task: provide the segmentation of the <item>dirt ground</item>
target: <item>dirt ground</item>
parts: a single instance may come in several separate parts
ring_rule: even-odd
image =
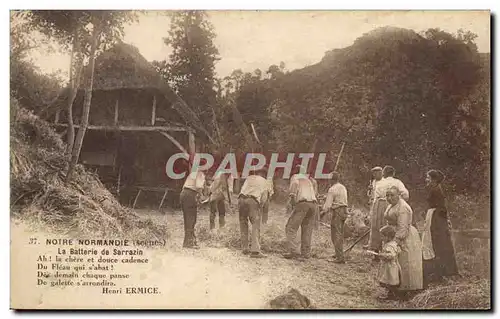
[[[115,270],[119,273],[131,273],[133,278],[128,283],[134,285],[160,287],[161,293],[154,295],[108,295],[98,293],[101,288],[78,289],[66,288],[62,291],[44,286],[32,286],[37,280],[37,272],[33,269],[36,256],[40,254],[57,255],[57,246],[40,246],[26,245],[27,239],[36,234],[42,243],[47,238],[61,237],[40,230],[39,226],[29,225],[24,221],[13,219],[11,225],[11,294],[14,307],[53,309],[67,308],[90,309],[108,308],[112,304],[113,308],[160,309],[268,309],[270,301],[294,288],[311,300],[314,307],[321,309],[396,309],[413,308],[408,302],[386,301],[378,299],[386,292],[376,282],[377,265],[373,264],[370,257],[363,254],[362,245],[367,241],[361,241],[346,256],[347,264],[335,264],[327,261],[333,254],[329,228],[322,225],[313,233],[312,258],[306,261],[287,260],[283,258],[285,235],[284,229],[288,216],[283,205],[271,205],[268,223],[261,228],[261,248],[268,258],[254,259],[242,254],[239,248],[239,226],[236,206],[226,213],[226,227],[209,232],[209,214],[207,206],[199,210],[196,232],[200,250],[182,249],[183,234],[183,223],[182,212],[178,210],[168,210],[161,213],[150,210],[137,210],[139,215],[168,230],[167,245],[143,250],[149,259],[149,263]],[[346,239],[344,247],[350,246],[354,239]]]
[[[261,233],[262,246],[268,258],[254,259],[242,254],[238,248],[239,228],[237,213],[234,209],[227,213],[227,224],[224,229],[209,233],[208,208],[201,208],[196,227],[200,250],[183,249],[183,220],[181,211],[168,211],[164,214],[153,211],[138,210],[143,217],[153,219],[167,227],[169,234],[166,247],[146,250],[150,260],[147,265],[134,265],[134,281],[142,286],[153,285],[161,287],[161,295],[130,296],[124,295],[103,295],[91,293],[82,289],[68,289],[63,293],[59,290],[46,287],[33,288],[37,273],[32,271],[33,264],[28,262],[37,254],[26,246],[12,255],[13,271],[11,275],[13,286],[12,295],[20,294],[22,298],[16,305],[22,308],[24,300],[29,308],[77,308],[126,307],[170,309],[174,308],[219,309],[269,309],[269,301],[293,288],[309,298],[317,309],[353,309],[396,308],[405,307],[402,303],[378,300],[377,296],[383,294],[375,279],[377,269],[362,252],[360,242],[347,256],[347,263],[340,265],[328,262],[328,258],[334,253],[330,240],[330,230],[322,225],[313,236],[313,258],[307,261],[295,261],[282,258],[280,251],[284,242],[284,227],[287,217],[283,206],[271,206],[268,224],[263,226]],[[25,226],[15,220],[11,229],[12,242],[23,242],[30,236]]]
[[[214,272],[208,272],[208,280],[213,281],[221,280],[228,286],[232,285],[230,280],[239,279],[244,286],[248,286],[249,290],[243,292],[238,284],[234,286],[239,295],[245,293],[247,299],[262,303],[256,307],[265,308],[270,300],[294,287],[311,299],[315,307],[323,309],[382,308],[400,308],[402,304],[392,301],[380,301],[376,297],[384,293],[378,286],[375,278],[377,266],[371,264],[371,259],[363,255],[360,242],[346,257],[348,262],[342,265],[331,263],[327,259],[333,255],[333,248],[330,242],[330,230],[322,225],[313,236],[313,258],[307,261],[299,261],[283,259],[280,253],[266,252],[267,259],[251,259],[235,247],[227,247],[228,238],[235,239],[239,233],[237,211],[234,209],[227,214],[227,226],[223,229],[209,232],[208,208],[202,208],[199,213],[196,227],[200,250],[182,250],[183,230],[182,211],[167,211],[166,215],[151,211],[140,211],[140,213],[166,223],[170,233],[167,249],[170,253],[198,260],[196,268],[191,269],[195,273],[208,262],[212,265]],[[273,238],[284,241],[284,228],[287,218],[284,207],[276,205],[270,208],[268,225],[264,225],[261,234],[265,235],[272,232]],[[353,242],[346,241],[345,246]],[[197,289],[203,289],[202,285]]]

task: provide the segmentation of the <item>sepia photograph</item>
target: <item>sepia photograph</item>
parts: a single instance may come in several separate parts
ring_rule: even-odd
[[[237,310],[492,310],[491,228],[491,12],[487,10],[322,11],[302,10],[39,10],[10,10],[10,138],[10,308],[16,310],[78,309]]]

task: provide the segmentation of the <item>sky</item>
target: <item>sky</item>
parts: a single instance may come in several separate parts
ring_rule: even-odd
[[[235,69],[241,69],[245,72],[253,72],[257,67],[264,71],[271,65],[284,62],[288,71],[319,62],[326,51],[351,45],[355,39],[378,27],[391,26],[412,29],[419,32],[429,28],[439,28],[445,31],[454,32],[461,28],[478,34],[477,42],[480,52],[490,52],[490,13],[485,11],[308,11],[208,11],[210,20],[214,26],[216,35],[215,44],[219,51],[221,59],[216,66],[217,75],[221,77],[228,75]],[[148,11],[146,15],[141,16],[139,22],[125,27],[124,41],[137,47],[143,56],[149,61],[167,59],[171,49],[161,40],[168,34],[170,18],[155,11]],[[60,69],[67,72],[70,56],[58,53],[48,54],[41,52],[33,52],[33,61],[45,72],[51,72]]]

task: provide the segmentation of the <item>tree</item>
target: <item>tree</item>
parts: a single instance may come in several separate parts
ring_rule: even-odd
[[[275,65],[271,65],[268,69],[266,73],[267,74],[269,75],[271,79],[275,79],[279,76],[278,75],[282,73],[279,67],[280,66]]]
[[[284,74],[285,73],[285,69],[286,67],[284,62],[282,60],[279,65],[279,68],[281,72],[282,73]]]
[[[99,44],[100,36],[102,31],[103,25],[98,17],[93,17],[92,22],[93,28],[92,32],[91,45],[89,57],[89,66],[88,66],[85,86],[85,90],[82,115],[80,125],[71,153],[71,158],[66,177],[66,181],[70,180],[74,169],[78,161],[84,138],[88,124],[92,95],[96,51]],[[69,113],[68,115],[73,115]]]
[[[217,102],[216,95],[215,64],[219,59],[219,53],[213,42],[215,36],[214,29],[205,12],[201,11],[176,11],[170,15],[171,19],[171,25],[164,42],[174,50],[165,61],[154,61],[155,66],[180,96],[192,108],[203,123],[211,123],[213,116],[212,109]]]
[[[94,61],[100,46],[104,49],[123,35],[123,25],[127,22],[133,21],[137,16],[135,12],[127,11],[79,11],[57,10],[33,10],[27,15],[30,22],[36,29],[58,41],[67,51],[71,47],[70,78],[68,105],[68,142],[67,153],[71,156],[65,181],[70,181],[75,165],[77,164],[87,127],[92,95]],[[85,92],[81,124],[75,139],[72,112],[72,107],[79,84],[85,58],[88,58],[88,65],[85,74]]]
[[[254,75],[257,80],[261,80],[262,75],[262,71],[261,70],[257,68],[257,69],[254,70]]]
[[[53,47],[49,44],[48,38],[33,33],[33,26],[26,20],[26,12],[22,11],[11,11],[10,41],[10,87],[11,95],[17,99],[23,106],[29,109],[39,116],[43,116],[44,109],[55,99],[62,88],[63,82],[58,73],[48,74],[42,73],[29,59],[29,53],[34,49],[42,49],[48,54],[52,52]]]
[[[240,69],[235,69],[237,70],[233,70],[230,76],[230,78],[234,81],[234,85],[235,91],[239,91],[241,87],[241,82],[244,74],[242,70]]]
[[[252,116],[255,123],[267,123],[258,129],[280,151],[308,152],[315,146],[316,151],[327,152],[335,159],[342,143],[347,142],[340,168],[350,189],[359,189],[357,185],[365,183],[371,165],[377,163],[394,165],[401,178],[415,190],[415,199],[423,186],[425,170],[433,167],[441,169],[449,176],[449,181],[457,190],[480,189],[479,184],[487,185],[489,146],[488,142],[489,77],[481,74],[480,69],[487,70],[487,66],[480,67],[474,33],[463,31],[452,34],[435,29],[419,34],[411,30],[396,28],[380,28],[361,36],[350,47],[329,51],[320,63],[284,74],[284,66],[271,65],[267,71],[271,78],[246,85],[234,93],[236,105],[246,119]],[[353,195],[353,199],[364,197],[364,191]],[[456,175],[457,170],[469,173]]]

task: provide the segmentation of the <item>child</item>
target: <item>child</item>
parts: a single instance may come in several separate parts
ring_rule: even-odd
[[[400,273],[401,269],[398,260],[398,256],[401,250],[395,240],[395,231],[394,227],[387,225],[380,229],[383,245],[382,252],[378,254],[381,262],[378,274],[378,280],[381,286],[386,288],[388,290],[387,297],[388,300],[392,300],[397,299],[396,291],[400,284]]]

